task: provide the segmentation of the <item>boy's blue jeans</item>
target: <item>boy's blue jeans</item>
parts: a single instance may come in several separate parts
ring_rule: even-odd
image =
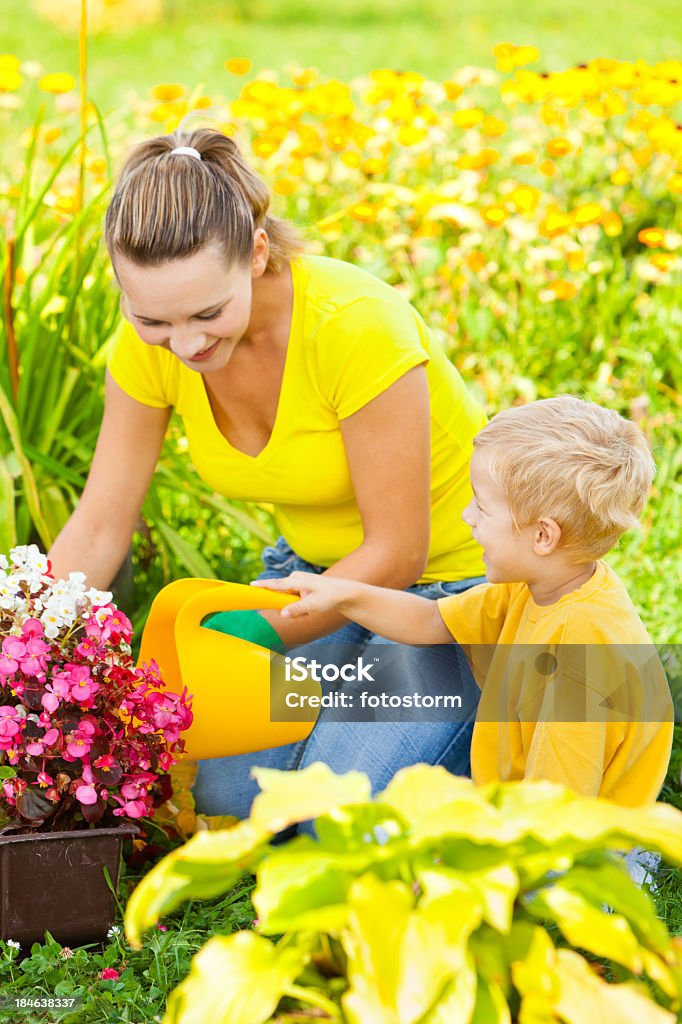
[[[470,776],[470,752],[474,721],[479,692],[460,647],[455,643],[427,648],[393,645],[400,653],[398,665],[405,690],[416,689],[412,682],[422,680],[438,692],[451,689],[462,694],[463,715],[461,721],[415,721],[414,713],[409,713],[409,720],[389,721],[357,721],[339,720],[339,714],[322,707],[313,731],[306,740],[257,752],[201,761],[194,789],[197,810],[203,813],[248,817],[252,802],[259,790],[250,773],[251,767],[258,766],[287,770],[301,769],[317,761],[325,762],[337,774],[357,769],[369,775],[373,793],[382,790],[399,769],[415,763],[442,765],[454,774]],[[340,644],[351,644],[354,655],[361,653],[370,661],[372,645],[390,643],[354,623],[349,623],[335,633],[290,651],[290,655],[326,661],[324,646],[332,644],[338,653]],[[295,571],[322,572],[323,568],[306,562],[280,537],[276,544],[265,549],[263,556],[264,569],[259,578],[282,578]],[[484,576],[450,583],[438,583],[411,586],[408,590],[431,600],[460,592],[485,581]],[[305,824],[300,831],[311,831]]]

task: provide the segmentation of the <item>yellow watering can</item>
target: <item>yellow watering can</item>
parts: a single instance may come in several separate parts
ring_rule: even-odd
[[[234,755],[283,745],[305,739],[312,730],[316,720],[271,721],[271,673],[273,654],[269,649],[243,639],[201,627],[202,620],[211,613],[238,610],[280,609],[296,599],[292,596],[239,584],[207,579],[181,579],[165,587],[154,600],[142,637],[139,663],[156,660],[169,690],[180,692],[184,686],[193,697],[193,725],[183,734],[186,744],[186,756],[195,760]]]

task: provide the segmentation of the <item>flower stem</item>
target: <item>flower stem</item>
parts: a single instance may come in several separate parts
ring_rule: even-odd
[[[332,1001],[315,990],[296,985],[291,985],[284,989],[284,994],[290,997],[317,1007],[325,1011],[332,1020],[340,1020],[339,1007]]]

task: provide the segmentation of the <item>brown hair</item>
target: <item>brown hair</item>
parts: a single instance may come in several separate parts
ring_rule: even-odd
[[[655,472],[655,465],[647,439],[639,428],[616,412],[573,396],[566,395],[534,402],[498,413],[474,439],[475,448],[486,450],[488,471],[505,493],[513,520],[517,527],[537,522],[544,516],[552,517],[562,529],[561,548],[579,559],[589,560],[600,557],[612,548],[622,533],[638,524]]]
[[[144,141],[135,147],[123,167],[105,219],[105,241],[111,258],[120,255],[140,265],[157,265],[170,260],[186,258],[211,242],[219,243],[228,265],[249,263],[252,254],[254,231],[263,227],[269,239],[268,271],[278,272],[303,249],[303,244],[290,224],[268,214],[270,196],[266,187],[246,163],[233,139],[214,129],[200,128],[188,133],[176,132]],[[173,150],[182,146],[195,148],[201,156],[200,160],[191,154],[170,155]]]

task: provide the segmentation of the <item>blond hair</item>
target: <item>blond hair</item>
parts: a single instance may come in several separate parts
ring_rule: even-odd
[[[646,438],[639,428],[616,412],[573,396],[559,396],[503,411],[494,417],[473,440],[477,449],[485,449],[488,456],[487,468],[506,496],[516,528],[550,517],[562,528],[561,549],[577,558],[588,560],[601,557],[615,544],[623,532],[637,525],[655,473],[655,464]]]
[[[185,258],[211,243],[219,244],[228,265],[249,263],[252,255],[255,229],[264,228],[269,240],[268,271],[278,272],[303,249],[303,244],[290,224],[269,214],[270,195],[267,188],[246,163],[233,139],[214,129],[200,128],[190,132],[178,131],[146,140],[133,149],[122,170],[105,219],[105,240],[112,262],[120,255],[139,265],[158,265],[166,261]],[[178,147],[191,147],[199,152],[201,160],[190,154],[168,155]]]

